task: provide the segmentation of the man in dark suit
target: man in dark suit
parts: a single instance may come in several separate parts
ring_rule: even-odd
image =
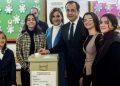
[[[56,53],[62,51],[64,51],[66,63],[67,76],[68,80],[68,86],[80,86],[79,81],[83,73],[83,68],[84,64],[85,54],[83,52],[83,43],[87,35],[87,32],[86,34],[84,27],[83,29],[83,24],[82,19],[83,18],[79,17],[79,11],[80,7],[78,3],[74,1],[70,1],[66,3],[65,7],[67,14],[68,19],[70,20],[67,24],[63,25],[62,30],[62,36],[60,41],[58,45],[57,45],[53,48],[48,50],[42,49],[39,50],[39,53],[43,54],[50,53]],[[73,31],[72,36],[73,36],[71,39],[71,27],[73,27]],[[72,24],[73,23],[75,24]]]
[[[35,7],[32,7],[31,9],[31,13],[35,15],[38,20],[38,24],[40,27],[42,32],[45,34],[47,29],[48,29],[48,27],[47,23],[43,22],[44,21],[39,20],[38,15],[39,17],[39,9]]]

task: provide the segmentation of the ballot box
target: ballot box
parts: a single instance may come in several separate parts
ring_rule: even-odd
[[[28,59],[28,60],[30,63],[30,82],[31,86],[58,86],[58,54],[52,54],[42,55],[38,53],[34,53],[36,54],[32,54]]]

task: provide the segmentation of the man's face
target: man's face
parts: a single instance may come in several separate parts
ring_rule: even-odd
[[[32,10],[31,8],[31,13],[35,15],[35,16],[37,19],[39,14],[37,9],[33,8]]]
[[[76,5],[75,3],[69,3],[71,4],[67,4],[66,7],[67,18],[72,22],[74,22],[78,16],[79,15],[79,11],[77,10]]]

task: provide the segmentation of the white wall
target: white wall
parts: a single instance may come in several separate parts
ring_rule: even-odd
[[[72,0],[77,2],[78,2],[80,6],[80,14],[81,18],[87,11],[88,13],[88,0]],[[70,1],[71,1],[71,0],[67,0]]]
[[[7,43],[7,47],[14,51],[16,54],[16,43]]]
[[[16,43],[7,43],[7,47],[13,51],[15,56],[16,57]],[[15,58],[15,59],[16,59],[16,58]]]

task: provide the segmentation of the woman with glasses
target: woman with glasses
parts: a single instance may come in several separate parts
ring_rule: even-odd
[[[92,12],[88,12],[84,14],[83,19],[84,26],[88,33],[89,34],[85,41],[83,45],[83,50],[85,54],[86,54],[84,67],[83,72],[84,72],[83,76],[80,81],[82,82],[80,83],[84,86],[92,86],[92,70],[91,72],[92,68],[92,65],[96,55],[97,51],[95,42],[97,38],[98,39],[99,38],[98,34],[100,33],[99,22],[99,20],[96,14]]]

